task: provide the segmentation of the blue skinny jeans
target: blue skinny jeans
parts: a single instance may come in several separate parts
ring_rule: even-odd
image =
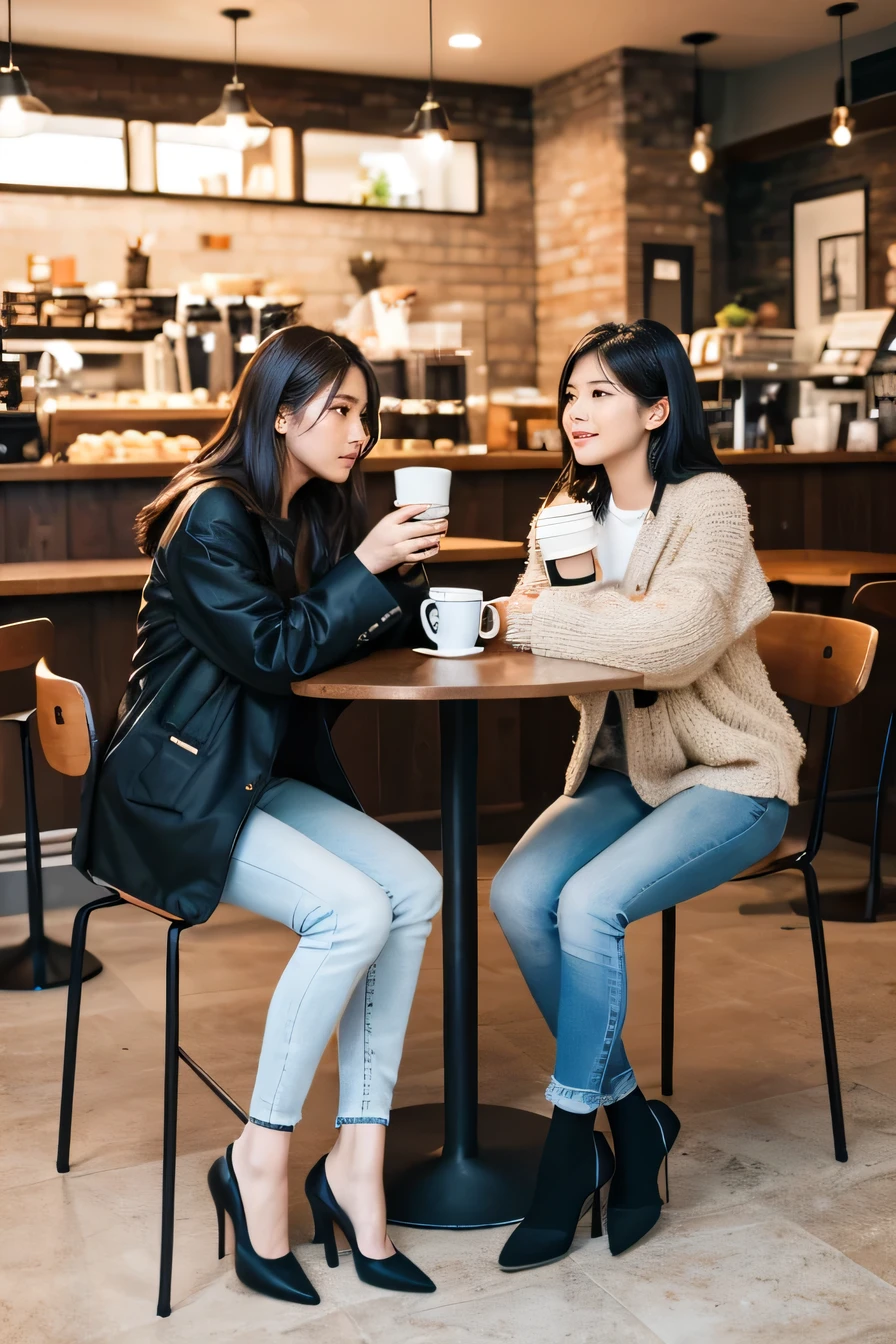
[[[556,1107],[582,1114],[619,1101],[637,1086],[621,1037],[628,997],[623,936],[629,923],[699,895],[728,880],[773,851],[783,835],[789,810],[781,799],[751,797],[696,785],[653,809],[641,800],[626,774],[592,767],[575,796],[561,796],[533,823],[494,878],[490,903],[537,1005],[556,1040],[556,1063],[546,1096]]]

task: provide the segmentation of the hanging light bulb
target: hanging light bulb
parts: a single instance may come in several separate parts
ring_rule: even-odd
[[[429,46],[430,58],[428,91],[410,126],[403,133],[410,137],[422,139],[425,157],[431,161],[437,161],[446,153],[450,139],[450,124],[446,113],[434,96],[433,61],[433,23],[432,0],[429,0]]]
[[[692,170],[699,174],[706,173],[714,161],[714,154],[710,142],[712,127],[710,123],[704,121],[702,106],[701,72],[698,54],[699,48],[717,39],[718,34],[706,32],[696,32],[684,36],[681,41],[693,48],[694,63],[693,137],[689,157],[689,163]]]
[[[846,99],[846,90],[843,37],[843,17],[858,10],[858,3],[837,3],[827,8],[826,15],[839,19],[839,50],[840,72],[835,84],[834,107],[831,116],[828,144],[841,148],[848,146],[851,142],[854,125]]]
[[[51,112],[43,102],[32,94],[29,86],[20,69],[14,64],[12,37],[12,0],[7,0],[8,24],[8,50],[7,65],[0,67],[0,137],[9,138],[26,136],[42,129]]]
[[[238,74],[238,43],[237,34],[239,21],[251,17],[251,10],[231,8],[221,11],[222,16],[232,21],[234,26],[233,80],[224,86],[220,104],[216,110],[198,122],[197,126],[224,127],[224,139],[231,148],[241,151],[259,147],[267,141],[273,124],[261,115],[254,107]]]
[[[711,132],[711,125],[705,124],[695,128],[689,158],[690,167],[696,173],[701,174],[706,172],[714,161],[714,154],[709,142],[709,136]]]

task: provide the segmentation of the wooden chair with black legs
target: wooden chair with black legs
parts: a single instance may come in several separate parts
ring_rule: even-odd
[[[244,1124],[248,1115],[179,1044],[179,937],[190,923],[94,879],[104,893],[78,910],[74,921],[65,1036],[57,1159],[57,1172],[69,1172],[72,1113],[80,1013],[83,959],[89,918],[95,910],[128,904],[138,907],[167,922],[166,996],[164,1070],[161,1244],[157,1313],[161,1316],[169,1316],[173,1254],[179,1060],[183,1060]],[[54,675],[43,658],[36,667],[38,729],[44,754],[51,768],[65,775],[82,778],[88,801],[98,765],[99,751],[88,697],[79,683]],[[82,827],[86,822],[89,806],[82,811]]]
[[[864,689],[872,666],[879,633],[873,627],[857,621],[797,612],[776,611],[757,629],[757,644],[773,687],[780,696],[827,710],[816,796],[805,848],[758,864],[731,880],[750,880],[790,870],[798,871],[803,875],[812,940],[826,1074],[836,1159],[844,1163],[848,1159],[824,935],[814,863],[822,841],[827,793],[838,711]],[[673,1093],[674,997],[676,937],[676,911],[674,907],[662,912],[661,1090],[664,1096]]]
[[[0,947],[0,990],[44,990],[66,985],[69,981],[71,952],[67,946],[47,937],[45,932],[41,842],[30,735],[35,707],[0,716],[0,723],[15,723],[18,729],[24,794],[24,848],[28,917],[28,937],[15,947]],[[33,668],[41,658],[53,656],[54,630],[51,620],[41,618],[0,626],[0,673],[10,673]],[[97,975],[102,968],[98,959],[88,952],[85,956],[84,979]]]

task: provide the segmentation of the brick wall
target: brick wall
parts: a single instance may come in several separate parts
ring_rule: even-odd
[[[692,128],[692,71],[689,57],[623,48],[536,87],[533,100],[537,285],[538,364],[541,386],[552,388],[569,348],[589,327],[606,320],[632,320],[643,313],[642,244],[649,241],[692,245],[695,250],[695,322],[700,326],[711,319],[710,218],[703,209],[704,192],[717,187],[691,172],[687,160]]]
[[[461,299],[484,303],[488,322],[490,376],[493,384],[532,382],[535,371],[535,282],[530,91],[479,85],[447,85],[439,92],[460,136],[478,138],[482,143],[484,214],[475,217],[347,210],[256,203],[34,192],[0,192],[0,282],[24,275],[28,252],[77,255],[80,279],[123,279],[125,239],[149,232],[156,234],[150,281],[165,287],[209,269],[292,277],[306,297],[306,320],[328,325],[359,293],[348,269],[347,257],[367,248],[388,260],[383,279],[417,284],[421,304]],[[216,106],[230,68],[214,64],[23,46],[16,55],[33,88],[57,112],[193,122]],[[413,81],[247,66],[242,73],[259,108],[279,125],[398,133],[408,124],[426,89]],[[203,252],[199,238],[202,233],[231,233],[230,252]]]
[[[534,92],[534,200],[537,266],[536,276],[539,386],[553,391],[567,352],[582,333],[602,320],[623,320],[627,312],[625,199],[626,179],[624,156],[622,68],[617,51],[537,86]]]
[[[864,177],[869,182],[868,251],[868,307],[885,306],[884,277],[887,268],[886,247],[896,241],[896,133],[890,128],[856,137],[846,149],[835,149],[820,142],[769,161],[757,163],[732,163],[727,167],[729,256],[731,290],[749,287],[758,291],[750,297],[751,306],[767,298],[778,303],[785,323],[792,321],[791,268],[791,201],[796,192],[855,177]]]

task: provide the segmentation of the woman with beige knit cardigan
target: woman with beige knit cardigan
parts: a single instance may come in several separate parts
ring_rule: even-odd
[[[531,1207],[502,1250],[499,1263],[506,1271],[530,1268],[567,1255],[584,1210],[593,1207],[592,1235],[600,1234],[600,1188],[612,1178],[606,1211],[612,1254],[629,1249],[658,1221],[661,1205],[656,1179],[681,1126],[668,1105],[643,1098],[620,1038],[626,1007],[625,930],[630,922],[703,893],[770,853],[783,835],[790,805],[795,804],[803,741],[771,687],[756,648],[755,629],[774,605],[753,549],[746,501],[714,456],[694,375],[677,336],[657,322],[599,326],[582,339],[566,361],[559,388],[560,423],[568,464],[544,507],[588,501],[596,518],[596,551],[572,561],[543,561],[533,525],[528,565],[508,604],[508,641],[535,654],[625,667],[643,673],[645,690],[574,697],[581,721],[563,795],[528,830],[493,881],[491,903],[534,998],[556,1040],[556,1063],[546,1095],[554,1107]],[[599,1106],[606,1107],[614,1148],[593,1128]]]

